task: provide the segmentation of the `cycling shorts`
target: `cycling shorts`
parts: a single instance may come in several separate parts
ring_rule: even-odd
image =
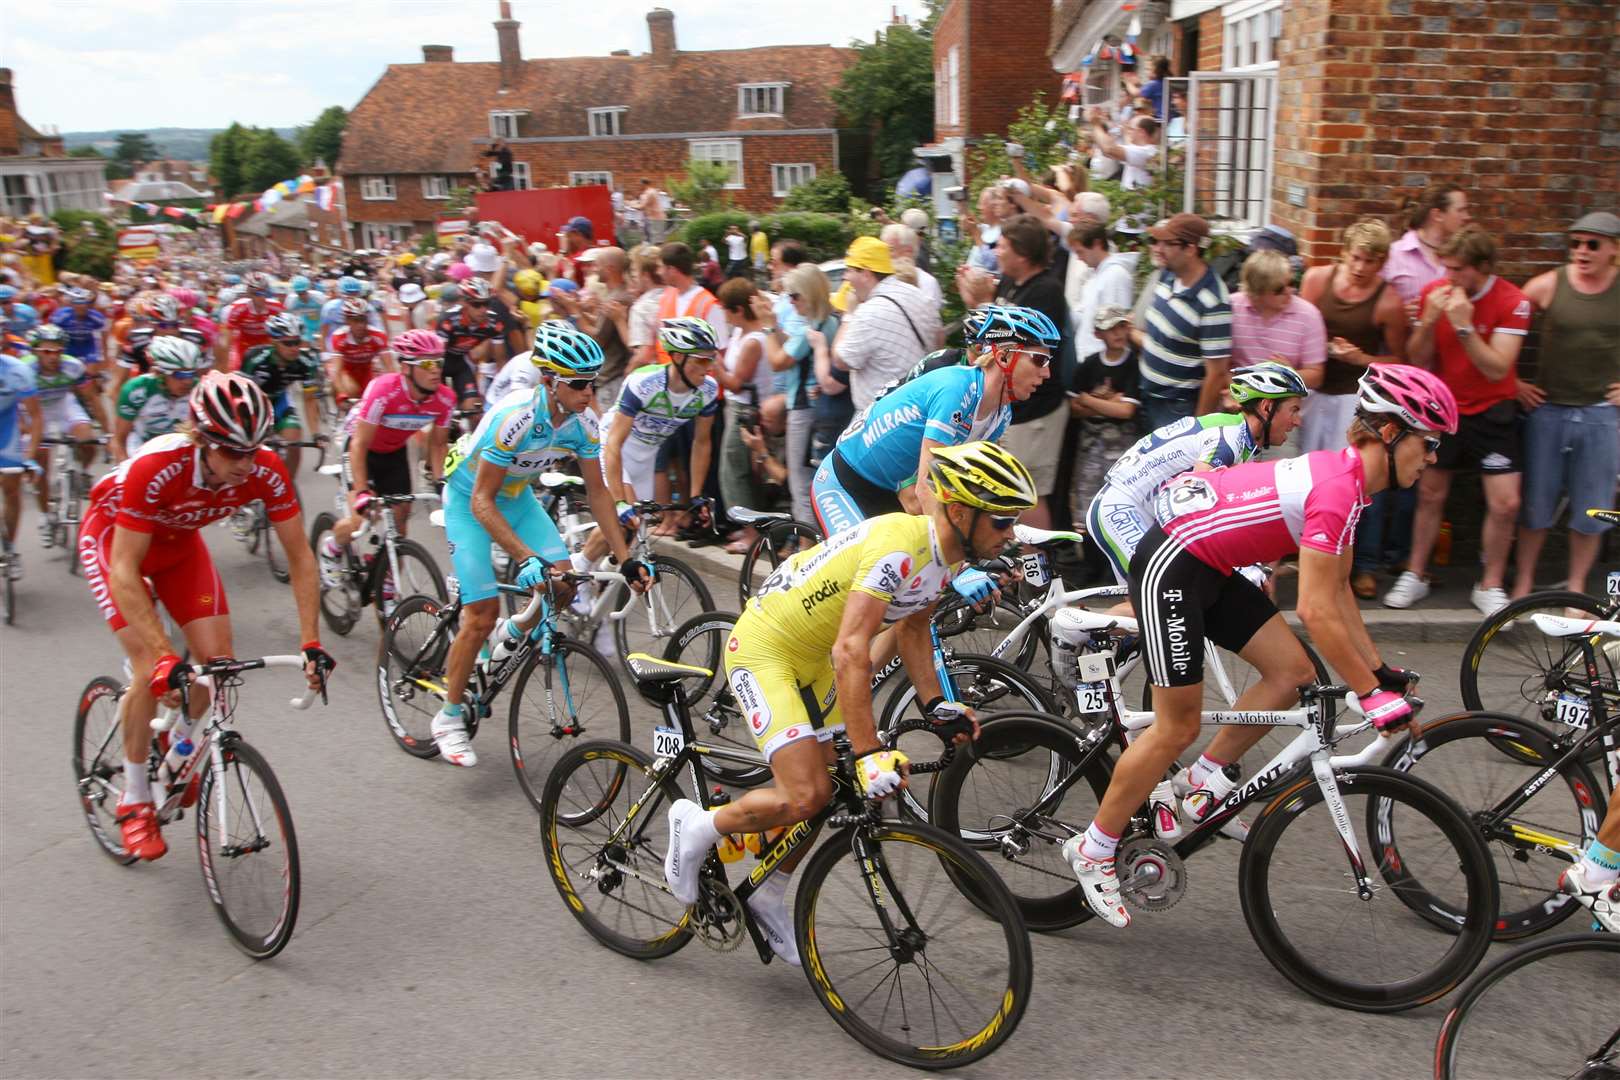
[[[64,437],[73,428],[81,424],[88,425],[91,419],[76,395],[66,394],[48,403],[43,404],[41,412],[46,435],[50,437]]]
[[[1140,503],[1127,492],[1105,483],[1092,499],[1087,514],[1087,529],[1090,536],[1108,560],[1118,583],[1125,584],[1129,579],[1128,571],[1134,552],[1155,520]]]
[[[651,446],[628,437],[623,444],[620,451],[621,482],[629,487],[634,495],[632,501],[655,499],[654,488],[655,478],[659,471],[658,462],[661,446],[675,440],[668,440],[660,446]],[[601,456],[604,480],[607,476],[606,454]]]
[[[407,447],[402,447],[396,451],[384,453],[368,450],[366,458],[369,490],[378,495],[412,495],[413,489]],[[344,438],[341,459],[341,475],[344,491],[351,491],[354,487],[349,437]]]
[[[462,602],[470,603],[499,596],[491,551],[492,537],[471,511],[470,497],[453,487],[446,487],[445,524],[454,573],[458,580]],[[496,505],[520,540],[547,563],[569,563],[569,553],[550,517],[530,490],[525,489],[514,499],[497,501]]]
[[[727,680],[739,708],[761,752],[769,760],[780,748],[809,737],[825,743],[843,729],[835,688],[834,671],[829,657],[807,665],[790,660],[779,647],[771,648],[766,636],[758,632],[753,613],[746,611],[739,618],[728,641],[725,658]]]
[[[296,428],[302,429],[301,416],[293,399],[293,388],[284,388],[272,401],[274,428],[277,433]]]
[[[906,512],[896,493],[880,487],[858,474],[843,458],[840,452],[835,449],[826,455],[814,474],[811,490],[812,506],[824,535],[830,536],[854,527],[867,519],[889,513]]]
[[[1279,612],[1258,586],[1240,574],[1223,574],[1177,543],[1156,524],[1145,534],[1132,560],[1129,581],[1130,598],[1137,613],[1149,683],[1159,687],[1196,686],[1204,681],[1204,638],[1233,653],[1239,652],[1262,626]]]
[[[230,613],[225,590],[199,531],[194,530],[162,530],[156,533],[139,570],[156,598],[180,627],[200,618]],[[112,596],[110,559],[115,527],[115,516],[91,510],[80,525],[77,553],[84,575],[104,619],[115,633],[129,625]]]

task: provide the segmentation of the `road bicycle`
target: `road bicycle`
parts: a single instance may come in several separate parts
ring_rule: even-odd
[[[40,446],[54,448],[51,469],[53,491],[49,507],[39,525],[42,547],[57,547],[67,550],[69,574],[76,575],[80,572],[77,550],[78,527],[82,519],[83,505],[92,485],[92,478],[88,468],[80,464],[75,451],[84,446],[105,446],[108,441],[106,435],[89,439],[45,437],[40,440]]]
[[[335,581],[323,572],[321,583],[321,610],[325,623],[341,637],[350,633],[366,606],[375,606],[379,626],[400,598],[423,594],[445,602],[449,597],[445,577],[430,552],[422,545],[400,534],[393,507],[418,502],[439,502],[439,496],[430,492],[402,495],[373,495],[372,508],[346,548],[339,544],[340,560]],[[310,545],[318,560],[326,538],[333,535],[339,516],[331,511],[321,511],[310,525]],[[347,516],[347,502],[341,491],[335,499],[342,516]]]
[[[685,795],[683,776],[706,808],[725,801],[712,791],[711,762],[763,767],[763,757],[731,746],[700,741],[694,732],[682,681],[713,676],[713,671],[633,653],[628,665],[642,695],[660,707],[664,723],[654,734],[655,758],[624,742],[594,741],[577,745],[559,759],[545,786],[541,809],[542,842],[553,882],[569,910],[591,936],[615,952],[638,959],[667,957],[695,939],[722,953],[751,940],[762,963],[776,958],[746,901],[795,852],[812,841],[823,824],[834,830],[798,873],[793,927],[805,974],[816,997],[844,1030],[869,1050],[894,1062],[933,1070],[979,1062],[1011,1037],[1028,1006],[1032,967],[1029,937],[1012,899],[982,858],[957,838],[921,823],[884,821],[880,806],[858,794],[849,740],[834,736],[833,797],[814,817],[766,840],[745,838],[731,846],[759,850],[759,863],[733,888],[719,850],[710,852],[701,871],[699,901],[683,906],[665,884],[666,809]],[[945,875],[976,890],[970,904]]]
[[[534,592],[513,621],[527,629],[511,652],[497,650],[475,663],[464,701],[464,716],[469,738],[493,712],[494,700],[515,679],[508,719],[508,741],[513,768],[525,796],[538,808],[543,781],[557,754],[589,732],[631,740],[628,704],[611,662],[588,645],[563,636],[557,623],[554,587],[551,581],[544,590]],[[462,604],[457,583],[451,578],[449,602],[422,595],[407,597],[385,620],[376,676],[380,707],[392,737],[404,751],[418,758],[435,758],[440,752],[431,735],[431,721],[444,702],[446,661],[458,628]],[[569,574],[560,579],[577,583],[582,576]],[[502,591],[530,592],[502,584]]]
[[[0,595],[3,599],[3,618],[6,625],[14,625],[16,609],[15,584],[22,572],[21,563],[12,541],[0,536]],[[0,476],[21,476],[38,471],[35,463],[30,461],[20,466],[0,467]],[[16,497],[21,500],[27,497],[27,492],[19,485]]]
[[[300,872],[296,837],[288,803],[266,759],[232,727],[243,672],[274,667],[305,668],[301,655],[277,655],[248,660],[221,659],[197,666],[180,682],[181,707],[162,707],[154,721],[147,767],[160,824],[168,825],[183,818],[187,809],[195,807],[197,845],[203,879],[215,911],[238,949],[256,959],[268,959],[283,950],[293,932],[300,901]],[[124,783],[124,753],[119,702],[128,687],[105,675],[91,680],[81,693],[74,723],[73,766],[80,803],[88,826],[102,852],[124,866],[137,861],[123,846],[116,814]],[[189,714],[191,688],[200,682],[212,692],[208,713],[192,723],[182,739],[171,739],[177,717]],[[292,708],[306,710],[318,696],[325,702],[324,685],[291,700]]]
[[[1337,745],[1371,728],[1365,721],[1338,731],[1339,709],[1350,691],[1341,685],[1303,686],[1300,707],[1283,710],[1212,710],[1201,713],[1204,725],[1275,725],[1299,730],[1298,735],[1262,768],[1177,836],[1158,837],[1147,804],[1132,818],[1121,840],[1116,863],[1124,901],[1144,912],[1163,911],[1183,898],[1188,883],[1184,859],[1207,845],[1248,806],[1264,805],[1243,843],[1237,882],[1244,918],[1259,949],[1279,972],[1307,993],[1339,1007],[1375,1012],[1401,1011],[1439,998],[1460,984],[1488,948],[1499,893],[1489,854],[1472,822],[1439,789],[1404,773],[1371,764],[1385,753],[1386,740],[1375,738],[1355,754],[1334,754]],[[992,857],[1033,930],[1053,930],[1079,924],[1092,916],[1060,849],[1092,820],[1113,773],[1109,751],[1154,722],[1154,713],[1124,708],[1112,647],[1117,635],[1138,633],[1135,620],[1081,611],[1070,619],[1087,639],[1079,656],[1080,682],[1104,684],[1106,721],[1082,731],[1058,716],[1011,714],[991,720],[933,784],[929,819]],[[1444,934],[1412,911],[1417,896],[1440,897],[1456,916]]]
[[[236,538],[246,546],[250,555],[257,553],[262,546],[271,574],[276,581],[284,584],[291,579],[285,553],[281,551],[262,501],[255,500],[236,511],[224,522]],[[299,440],[286,440],[274,439],[264,444],[278,450],[293,447],[321,447],[325,439]]]
[[[734,523],[755,529],[758,535],[745,554],[740,567],[738,589],[739,607],[746,607],[747,601],[782,562],[804,548],[821,543],[824,538],[818,526],[796,520],[790,514],[770,513],[739,507],[728,510],[728,516]]]

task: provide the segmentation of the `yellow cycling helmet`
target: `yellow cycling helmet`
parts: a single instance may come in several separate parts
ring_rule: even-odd
[[[532,300],[539,296],[544,285],[544,280],[538,272],[532,269],[524,269],[516,273],[513,278],[514,287],[524,297]]]
[[[942,502],[957,502],[996,514],[1012,514],[1035,507],[1038,497],[1035,482],[1028,468],[1007,450],[992,442],[976,441],[956,446],[939,446],[932,449],[929,474],[936,497]]]

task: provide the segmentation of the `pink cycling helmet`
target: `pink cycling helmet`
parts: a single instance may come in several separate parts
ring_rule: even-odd
[[[1375,417],[1390,416],[1412,429],[1429,432],[1456,434],[1458,427],[1459,410],[1451,390],[1436,374],[1407,364],[1371,364],[1358,383],[1357,411]]]
[[[427,329],[412,329],[392,338],[391,348],[401,362],[408,364],[420,359],[441,357],[444,353],[446,345],[445,339],[435,332]]]
[[[452,265],[446,272],[449,277],[458,282],[471,278],[474,272],[471,267],[464,263],[459,262]]]

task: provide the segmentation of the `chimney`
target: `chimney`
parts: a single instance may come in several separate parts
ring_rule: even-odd
[[[16,109],[13,91],[13,72],[9,67],[0,68],[0,112],[8,112],[15,113]]]
[[[423,63],[453,63],[453,47],[445,45],[422,45]]]
[[[674,23],[675,17],[673,12],[664,8],[655,8],[647,14],[651,46],[651,54],[658,63],[672,63],[677,50]]]
[[[521,24],[512,18],[509,0],[501,0],[499,7],[500,18],[493,24],[497,32],[502,90],[514,88],[520,80],[522,72],[522,61],[518,30]]]

